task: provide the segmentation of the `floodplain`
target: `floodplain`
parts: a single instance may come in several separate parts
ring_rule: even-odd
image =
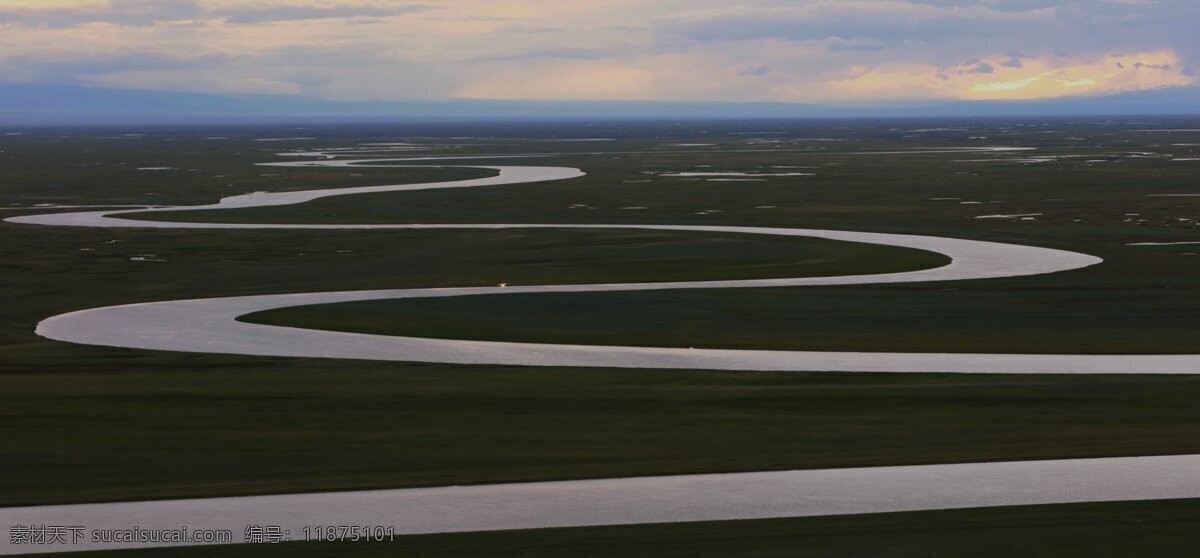
[[[174,299],[332,290],[739,279],[883,273],[944,266],[940,255],[906,249],[808,239],[689,232],[567,229],[367,231],[94,229],[3,224],[5,292],[0,351],[0,503],[4,506],[674,474],[1059,458],[1200,453],[1200,376],[912,375],[536,368],[299,359],[144,351],[66,344],[35,336],[38,321],[61,313],[101,306]],[[235,194],[482,178],[491,171],[457,165],[554,165],[581,168],[587,176],[564,181],[480,188],[336,196],[298,205],[213,211],[138,213],[139,219],[237,223],[431,223],[678,224],[815,228],[943,236],[1064,249],[1102,257],[1102,265],[1042,276],[904,285],[484,296],[293,307],[247,318],[276,325],[458,339],[614,345],[855,351],[1192,354],[1200,343],[1200,189],[1195,158],[1200,132],[1160,131],[1197,128],[1176,118],[1148,121],[1030,120],[640,123],[334,127],[296,132],[276,129],[37,130],[0,138],[0,206],[7,217],[82,205],[106,207],[200,204]],[[1101,514],[1082,531],[1128,519],[1131,536],[1178,551],[1195,543],[1178,538],[1177,512],[1195,502],[1039,506],[1037,523],[1004,509],[911,516],[753,521],[698,526],[708,550],[749,538],[846,553],[845,540],[814,533],[838,522],[867,530],[914,523],[954,544],[976,544],[996,535],[969,524],[973,516],[1039,541],[1055,525]],[[696,537],[683,525],[424,537],[415,542],[427,556],[496,547],[491,537],[518,537],[523,545],[562,545],[620,555],[641,536]],[[432,161],[391,161],[389,168],[256,167],[338,149],[367,158],[465,157]],[[312,138],[281,143],[257,141],[292,134]]]

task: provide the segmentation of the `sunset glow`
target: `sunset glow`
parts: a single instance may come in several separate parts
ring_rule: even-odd
[[[222,0],[0,0],[0,80],[122,88],[227,93],[295,93],[331,99],[507,99],[825,102],[847,100],[1017,100],[1120,93],[1196,84],[1200,48],[1191,37],[1200,7],[1186,0],[1143,1],[877,0],[731,3],[723,0],[615,0],[610,2],[445,0],[289,0],[236,1]]]

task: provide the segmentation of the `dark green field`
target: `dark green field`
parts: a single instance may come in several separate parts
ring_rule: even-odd
[[[1036,146],[1040,149],[998,158],[982,154],[871,154],[877,151],[964,144],[962,140],[938,142],[894,141],[852,136],[819,149],[798,140],[765,153],[759,147],[730,142],[685,155],[676,150],[504,160],[508,164],[577,164],[592,174],[572,181],[490,188],[474,192],[464,205],[461,192],[433,191],[327,199],[300,206],[163,214],[161,218],[229,222],[495,222],[704,223],[831,228],[946,235],[1080,250],[1106,259],[1104,266],[1054,276],[938,285],[672,293],[622,293],[420,300],[278,310],[249,320],[361,332],[489,340],[661,346],[831,350],[1076,353],[1185,353],[1200,345],[1200,259],[1197,245],[1129,246],[1140,242],[1194,242],[1200,222],[1200,197],[1178,195],[1199,192],[1194,164],[1155,156],[1123,157],[1122,153],[1174,153],[1187,157],[1196,147],[1170,145],[1172,134],[1144,135],[1152,141],[1130,146],[1131,138],[1093,131],[1087,138],[1065,133],[1016,135],[986,144]],[[647,174],[680,169],[761,172],[811,172],[817,176],[772,178],[757,182],[714,182]],[[1037,214],[1032,222],[1011,218],[975,219],[981,215],[1022,215]],[[1019,163],[1026,157],[1061,157],[1042,163]]]
[[[247,315],[247,322],[380,334],[521,342],[711,348],[918,352],[970,352],[1136,354],[1193,353],[1200,344],[1200,275],[1148,296],[1146,286],[1095,287],[1066,291],[1058,285],[1023,286],[1017,280],[973,283],[969,286],[951,288],[937,284],[879,288],[809,288],[740,290],[485,296],[393,300],[295,307]]]
[[[897,271],[942,265],[941,256],[908,250],[800,239],[624,230],[240,231],[51,228],[3,223],[0,268],[5,295],[0,324],[0,505],[8,505],[678,473],[1200,452],[1200,377],[811,374],[515,368],[201,355],[88,347],[48,341],[32,334],[38,320],[71,310],[151,300],[327,290],[754,278]],[[281,151],[407,140],[431,146],[427,154],[578,153],[472,163],[577,166],[588,176],[554,183],[329,198],[300,206],[165,215],[154,218],[273,222],[420,223],[655,223],[801,227],[941,235],[1071,249],[1105,258],[1094,268],[1040,277],[878,287],[479,297],[280,310],[268,319],[311,326],[454,337],[632,345],[934,351],[1190,353],[1200,344],[1200,245],[1129,246],[1138,242],[1198,242],[1200,196],[1200,165],[1169,159],[1196,157],[1200,134],[1125,132],[1129,128],[1193,128],[1195,122],[910,122],[637,124],[423,127],[350,127],[307,130],[319,140],[268,144],[253,139],[296,134],[278,130],[152,130],[142,137],[111,130],[51,130],[0,138],[0,206],[6,216],[31,212],[34,204],[197,204],[251,191],[408,183],[484,176],[490,171],[416,168],[285,169],[253,166]],[[984,548],[998,555],[1070,554],[1068,540],[1089,540],[1089,556],[1141,547],[1176,556],[1194,548],[1194,503],[1149,503],[1075,508],[1066,507],[705,525],[414,538],[414,553],[470,555],[512,544],[532,555],[650,553],[646,537],[724,554],[747,554],[756,547],[788,555],[959,555],[962,548]],[[659,173],[704,171],[815,172],[754,182],[713,182]],[[976,144],[1038,147],[1038,151],[997,155],[974,153],[878,154],[874,152]],[[615,137],[611,142],[561,143],[552,136]],[[668,143],[717,143],[687,152]],[[1039,163],[1019,162],[1034,155],[1066,157]],[[975,217],[1036,213],[1035,219]],[[164,262],[130,261],[148,253]],[[481,137],[459,146],[452,136]],[[979,526],[1000,516],[998,530]]]
[[[75,352],[76,364],[22,373],[6,368],[0,379],[0,436],[9,442],[0,452],[7,474],[0,478],[0,505],[504,482],[615,476],[1053,458],[1200,453],[1200,377],[811,374],[477,367],[188,355],[83,348]]]

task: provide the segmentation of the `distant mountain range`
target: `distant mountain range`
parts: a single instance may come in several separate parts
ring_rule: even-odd
[[[0,125],[19,126],[121,124],[226,124],[237,123],[430,121],[495,119],[502,120],[571,119],[663,119],[722,118],[739,119],[893,117],[1195,115],[1200,114],[1200,87],[1186,87],[1136,92],[1100,97],[1082,97],[1029,101],[944,101],[861,104],[805,104],[750,102],[560,101],[465,100],[430,101],[334,101],[295,95],[229,95],[93,88],[62,85],[0,82]]]

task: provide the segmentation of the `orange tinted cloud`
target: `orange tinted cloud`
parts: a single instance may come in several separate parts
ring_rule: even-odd
[[[133,0],[0,0],[0,80],[45,81],[178,90],[292,92],[340,99],[477,98],[588,100],[592,99],[820,102],[846,100],[966,99],[1031,99],[1072,95],[1093,95],[1194,84],[1200,48],[1188,23],[1200,9],[1196,0],[1159,0],[1154,3],[1079,0],[918,2],[914,0],[795,0],[757,3],[726,0]],[[1070,55],[1053,53],[1058,48],[1070,48]]]
[[[830,82],[809,93],[816,96],[829,95],[857,99],[880,98],[903,99],[936,98],[978,100],[1021,100],[1083,95],[1111,94],[1130,91],[1196,84],[1196,78],[1185,74],[1176,53],[1169,50],[1156,51],[1115,55],[1104,54],[1067,58],[1051,55],[1021,58],[1020,64],[1004,64],[1012,59],[1008,56],[999,56],[956,67],[940,67],[924,64],[902,63],[870,68],[852,68],[848,77]]]

